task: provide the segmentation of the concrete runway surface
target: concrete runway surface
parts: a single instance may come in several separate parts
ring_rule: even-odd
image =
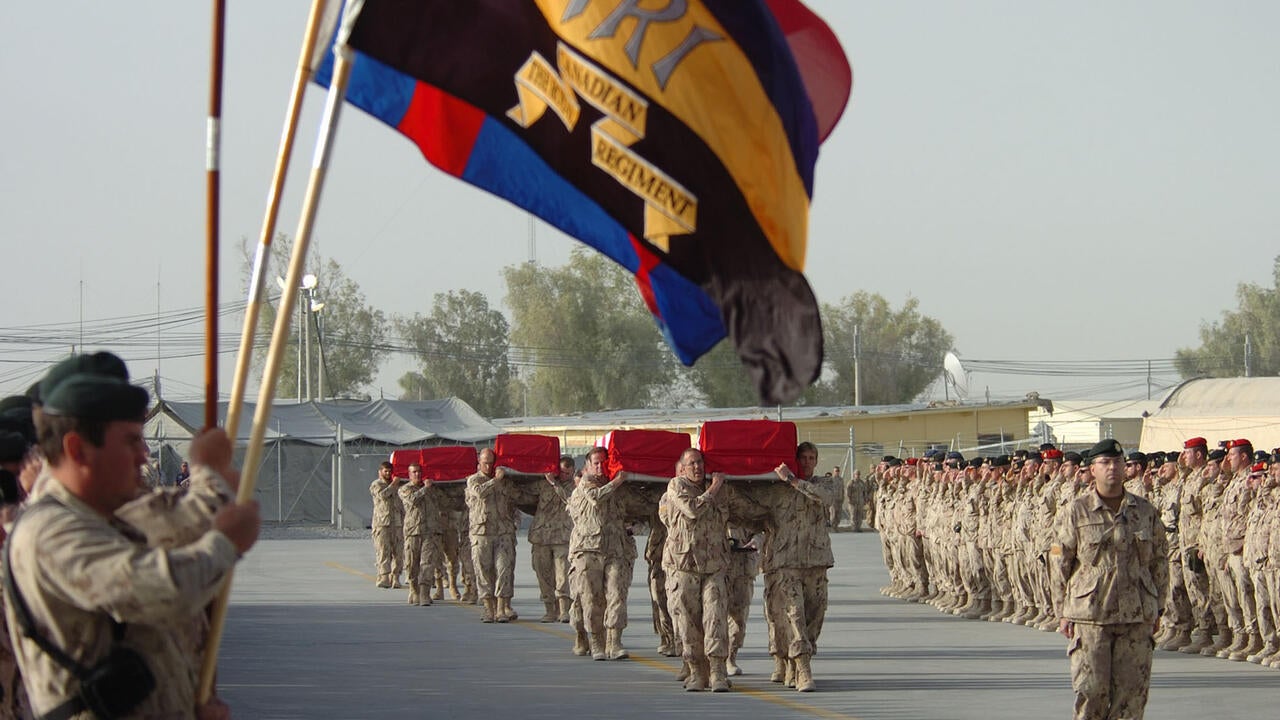
[[[762,581],[757,580],[746,643],[738,658],[746,674],[735,679],[732,693],[684,692],[674,678],[680,662],[656,654],[643,558],[638,559],[629,601],[630,624],[624,636],[631,660],[598,662],[572,655],[568,625],[537,623],[542,613],[525,537],[518,538],[515,607],[522,617],[513,624],[481,624],[479,609],[445,600],[430,607],[407,606],[407,590],[375,589],[372,544],[370,539],[262,540],[238,566],[219,666],[219,692],[239,719],[307,718],[458,718],[484,720],[540,718],[647,718],[689,715],[699,718],[956,719],[1070,718],[1073,698],[1062,636],[1005,624],[966,620],[939,613],[931,607],[885,598],[877,590],[887,582],[876,533],[840,533],[832,536],[837,565],[830,573],[830,605],[814,666],[819,692],[802,694],[768,682],[770,667],[761,612]],[[1280,671],[1248,664],[1157,651],[1147,717],[1156,720],[1280,717]]]

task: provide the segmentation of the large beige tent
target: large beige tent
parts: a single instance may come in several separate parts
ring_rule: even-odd
[[[1256,449],[1270,449],[1280,447],[1280,377],[1260,377],[1256,378],[1206,378],[1187,381],[1174,390],[1155,412],[1144,420],[1140,446],[1143,451],[1170,450],[1180,449],[1186,439],[1199,436],[1207,439],[1212,448],[1221,440],[1242,438],[1251,440]]]

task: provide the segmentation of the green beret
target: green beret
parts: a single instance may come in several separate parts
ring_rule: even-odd
[[[145,417],[149,396],[146,390],[118,377],[87,373],[79,373],[62,379],[44,399],[43,411],[46,415],[71,417],[108,422],[119,420],[141,422]]]
[[[12,413],[21,413],[25,411],[26,416],[30,416],[30,412],[32,405],[32,400],[24,395],[14,395],[0,399],[0,416],[6,415]]]
[[[123,360],[110,352],[101,351],[90,354],[74,355],[54,365],[40,382],[37,401],[48,405],[47,400],[59,384],[74,375],[87,374],[113,377],[127,382],[129,378],[127,368]]]
[[[1085,456],[1090,463],[1095,459],[1101,457],[1122,457],[1124,454],[1123,449],[1119,442],[1114,439],[1105,439],[1092,446],[1087,452]]]

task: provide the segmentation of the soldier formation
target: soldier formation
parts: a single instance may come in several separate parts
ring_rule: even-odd
[[[742,645],[756,574],[764,571],[764,602],[770,654],[775,658],[771,680],[806,693],[817,688],[811,664],[827,607],[826,570],[834,565],[826,523],[844,495],[830,476],[817,475],[817,448],[804,442],[797,449],[798,476],[784,463],[775,470],[776,482],[729,482],[719,473],[708,478],[700,451],[685,450],[676,465],[676,476],[666,483],[637,481],[624,472],[607,477],[605,448],[591,449],[580,473],[572,456],[561,457],[557,471],[541,477],[506,474],[490,449],[480,451],[477,472],[466,479],[464,491],[424,481],[411,465],[409,484],[394,478],[387,462],[369,488],[374,502],[374,542],[379,588],[399,587],[395,538],[402,537],[404,570],[409,574],[410,604],[423,605],[433,577],[437,599],[447,579],[459,600],[450,563],[432,559],[448,553],[429,549],[434,539],[460,538],[474,568],[476,593],[461,600],[483,604],[481,622],[508,622],[518,619],[511,602],[519,510],[534,516],[529,531],[531,558],[545,612],[539,622],[569,622],[574,631],[573,654],[602,661],[629,658],[622,636],[628,624],[627,599],[638,554],[635,536],[642,526],[649,530],[645,551],[658,653],[683,659],[679,679],[687,690],[728,691],[730,676],[743,674],[735,659]],[[442,527],[458,511],[468,519],[458,530]],[[422,503],[422,509],[409,510],[411,502]],[[400,517],[402,532],[392,527]]]
[[[885,457],[872,469],[876,521],[891,582],[881,593],[971,619],[1007,622],[1053,632],[1122,624],[1144,625],[1128,643],[1161,649],[1280,667],[1280,647],[1275,614],[1280,605],[1280,468],[1277,453],[1255,452],[1249,440],[1224,441],[1212,452],[1204,438],[1189,438],[1180,451],[1122,454],[1116,441],[1102,441],[1083,456],[1048,446],[1007,456],[965,459],[960,453],[935,451],[920,459]],[[1071,632],[1073,675],[1076,680],[1078,717],[1107,717],[1078,675],[1078,632]],[[1118,564],[1105,562],[1106,552],[1118,553],[1123,541],[1132,541],[1133,551],[1119,564],[1154,555],[1150,568],[1122,570],[1120,580],[1108,579]],[[1145,705],[1146,685],[1131,678],[1114,681],[1131,688],[1124,705],[1112,697],[1113,718]],[[1145,666],[1129,657],[1116,662],[1149,676],[1149,654]],[[1109,496],[1104,489],[1114,472],[1118,490]],[[1132,597],[1124,594],[1136,587],[1143,591]]]

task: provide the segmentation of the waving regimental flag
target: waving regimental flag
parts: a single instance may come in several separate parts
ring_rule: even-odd
[[[809,207],[819,143],[831,130],[847,103],[852,80],[849,65],[831,29],[797,0],[438,0],[352,0],[342,36],[358,53],[346,99],[410,137],[434,166],[504,198],[613,258],[635,275],[640,292],[680,360],[689,365],[728,334],[767,404],[789,402],[819,376],[822,360],[822,332],[817,302],[803,274]],[[317,83],[328,84],[328,61],[316,70]]]

